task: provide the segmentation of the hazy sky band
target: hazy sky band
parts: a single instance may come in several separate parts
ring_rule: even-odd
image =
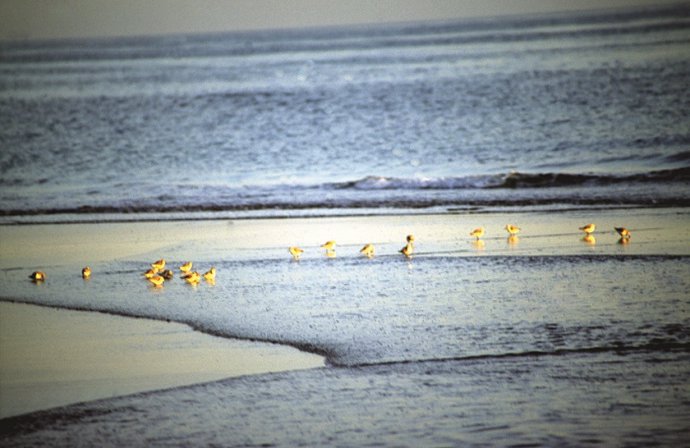
[[[116,0],[1,0],[0,5],[0,40],[127,36],[159,34],[216,32],[262,29],[289,28],[341,25],[454,19],[511,14],[525,14],[621,7],[678,3],[674,0],[426,0],[236,0],[229,1],[217,0]]]

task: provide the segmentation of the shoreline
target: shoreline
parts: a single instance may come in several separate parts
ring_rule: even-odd
[[[483,213],[422,213],[387,215],[258,218],[254,219],[202,218],[156,221],[28,223],[0,223],[0,271],[14,268],[28,269],[77,263],[94,264],[102,261],[138,259],[165,255],[170,259],[200,258],[177,248],[193,241],[198,246],[193,249],[201,256],[217,257],[220,250],[276,250],[277,256],[285,257],[287,247],[294,245],[317,248],[325,241],[336,238],[340,247],[362,245],[369,242],[390,246],[389,254],[397,254],[406,234],[413,233],[417,236],[420,251],[440,252],[466,247],[475,240],[467,235],[474,227],[486,227],[485,241],[503,243],[508,235],[503,228],[507,223],[516,224],[523,228],[519,235],[520,240],[539,243],[514,245],[508,253],[505,243],[495,247],[497,254],[544,253],[544,249],[553,249],[553,253],[560,255],[564,248],[577,251],[585,246],[579,241],[583,234],[577,228],[589,222],[596,222],[597,252],[602,252],[603,243],[616,243],[614,226],[627,226],[633,233],[631,244],[625,248],[630,253],[678,253],[678,244],[689,232],[686,224],[690,221],[690,207],[545,211],[496,211]],[[643,244],[654,246],[640,252]],[[164,235],[164,238],[150,238],[151,235]],[[487,244],[485,253],[490,253],[491,244]],[[231,256],[221,255],[223,260]]]
[[[105,323],[85,325],[84,334],[94,330],[115,331],[123,318],[147,328],[178,328],[177,333],[193,334],[208,341],[219,339],[232,346],[246,346],[244,357],[250,365],[258,352],[266,352],[277,360],[270,370],[255,370],[248,373],[221,373],[215,380],[239,375],[327,365],[327,354],[316,339],[301,336],[268,335],[264,328],[253,326],[253,314],[247,314],[230,329],[213,320],[212,308],[223,298],[233,297],[243,278],[234,278],[232,268],[237,263],[271,263],[298,272],[300,263],[311,269],[340,263],[353,264],[370,262],[373,274],[380,263],[404,261],[408,269],[418,260],[445,257],[510,257],[596,255],[612,256],[687,255],[690,251],[690,208],[649,209],[471,214],[420,214],[393,216],[340,217],[239,220],[223,220],[69,224],[0,225],[0,307],[38,305],[53,317],[46,318],[59,323],[61,313],[80,313],[79,320],[91,320],[85,314]],[[173,266],[190,259],[201,269],[213,264],[219,266],[217,284],[192,287],[178,279],[161,289],[151,288],[141,275],[151,261],[163,257]],[[413,259],[405,260],[399,252],[406,235],[412,233],[418,239]],[[588,222],[597,222],[596,244],[586,244],[577,228]],[[338,259],[326,261],[320,244],[331,239],[338,239]],[[619,244],[613,225],[628,225],[633,234],[629,244]],[[509,223],[523,227],[517,242],[508,241],[503,226]],[[33,284],[26,278],[31,271],[45,269],[49,279],[43,284]],[[358,249],[368,241],[376,244],[376,261],[367,260]],[[485,225],[487,232],[481,245],[468,235],[471,228]],[[297,244],[306,250],[299,264],[293,261],[286,249]],[[90,281],[83,281],[79,273],[85,264],[95,271]],[[177,386],[156,383],[131,393]],[[103,339],[114,344],[124,338],[114,332]],[[188,358],[181,340],[171,346],[180,350],[179,357]],[[30,314],[23,321],[28,325],[42,320]],[[172,366],[164,374],[184,373],[182,369]],[[198,376],[188,385],[213,380]],[[130,334],[146,334],[146,330],[128,330]],[[238,303],[237,313],[243,316],[244,309]],[[0,359],[2,366],[13,365]],[[79,339],[77,335],[63,340]],[[280,294],[279,287],[272,294]]]
[[[240,376],[323,367],[324,358],[283,345],[226,338],[199,332],[184,324],[140,317],[122,316],[104,312],[67,309],[46,305],[0,300],[0,315],[0,419],[82,402],[216,381]]]
[[[689,205],[659,204],[566,205],[562,207],[518,206],[513,205],[504,207],[468,206],[464,208],[458,206],[422,208],[394,209],[383,212],[379,208],[368,211],[358,211],[361,209],[340,209],[335,213],[304,213],[306,210],[296,210],[296,214],[261,214],[249,213],[245,215],[234,212],[171,212],[149,213],[142,212],[132,213],[91,213],[12,214],[0,216],[0,226],[24,226],[75,225],[161,223],[232,221],[286,221],[304,219],[322,219],[349,218],[362,219],[395,217],[402,218],[412,216],[467,216],[499,214],[512,215],[550,213],[630,212],[637,210],[667,210],[671,209],[688,210]],[[32,218],[38,216],[45,217],[49,216],[68,217],[73,219],[36,220]],[[99,219],[77,219],[76,216],[104,216]],[[358,210],[342,212],[342,210]]]

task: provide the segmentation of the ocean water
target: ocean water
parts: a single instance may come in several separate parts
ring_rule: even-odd
[[[3,222],[178,218],[195,214],[199,217],[287,216],[384,213],[396,210],[427,212],[499,207],[551,208],[689,205],[690,128],[686,111],[690,110],[690,8],[682,5],[667,9],[426,24],[238,34],[0,44],[0,212]]]
[[[51,259],[49,281],[32,285],[23,274],[34,266],[2,262],[0,298],[181,322],[215,335],[289,344],[327,357],[326,368],[241,378],[82,404],[0,421],[2,446],[49,444],[72,446],[105,444],[187,446],[484,446],[683,445],[690,440],[690,159],[690,8],[684,5],[668,9],[496,19],[443,23],[200,36],[2,44],[0,55],[0,215],[6,236],[26,224],[120,221],[153,221],[170,226],[155,236],[166,241],[165,250],[98,262],[88,283],[75,274],[82,265]],[[149,288],[139,275],[150,262],[164,255],[175,266],[191,252],[198,267],[217,266],[218,282],[193,288],[176,279],[159,291]],[[213,239],[189,237],[190,220],[212,220],[216,226]],[[582,242],[576,227],[594,219],[600,226],[595,246]],[[501,227],[510,216],[524,228],[519,244],[507,242]],[[408,232],[417,235],[417,254],[409,261],[397,252]],[[331,236],[340,242],[337,259],[324,258],[318,246]],[[611,227],[624,223],[633,229],[632,242],[620,245]],[[480,223],[490,230],[484,245],[473,244],[467,233]],[[356,252],[367,239],[377,244],[377,256],[369,261]],[[289,260],[287,244],[302,244],[308,251],[299,263]]]

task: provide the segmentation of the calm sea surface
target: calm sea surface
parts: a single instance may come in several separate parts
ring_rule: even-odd
[[[690,8],[635,13],[491,20],[458,23],[244,34],[36,43],[0,43],[0,216],[3,221],[123,219],[180,217],[189,215],[223,217],[383,213],[392,210],[445,210],[494,207],[573,207],[648,205],[690,205],[690,88]]]
[[[371,261],[358,255],[356,244],[344,245],[335,261],[311,254],[291,263],[283,244],[229,246],[221,231],[216,242],[170,241],[169,262],[183,262],[185,253],[200,253],[199,265],[218,267],[218,283],[192,288],[177,281],[159,291],[149,290],[138,274],[160,253],[102,262],[89,284],[73,274],[78,267],[53,261],[49,282],[34,286],[23,275],[32,266],[14,266],[0,271],[0,297],[42,304],[174,320],[214,334],[289,344],[327,356],[327,368],[240,378],[210,384],[77,405],[0,422],[2,444],[220,445],[225,446],[681,445],[690,441],[690,250],[687,230],[690,226],[690,7],[648,11],[327,30],[87,41],[0,44],[0,223],[21,223],[396,214],[390,217],[349,218],[363,235],[376,235],[379,255]],[[526,235],[515,249],[493,236],[481,250],[470,245],[465,229],[478,217],[503,212],[522,213]],[[558,226],[599,212],[613,220],[592,248]],[[396,253],[402,243],[376,231],[385,222],[402,236],[418,228],[420,255],[409,261]],[[638,221],[630,246],[618,245],[610,227],[620,221]],[[318,233],[292,234],[298,220],[285,220],[286,237],[312,244]],[[463,223],[456,241],[434,231],[456,218]],[[249,222],[227,223],[227,235]]]

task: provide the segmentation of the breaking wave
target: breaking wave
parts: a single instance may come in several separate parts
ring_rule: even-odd
[[[512,189],[523,188],[551,188],[581,186],[602,186],[626,183],[664,182],[690,182],[690,167],[680,168],[625,175],[597,174],[545,173],[530,173],[512,172],[499,174],[453,177],[421,178],[406,178],[371,176],[352,181],[331,184],[332,188],[339,189],[373,190],[436,189],[440,190],[467,189],[506,188]]]
[[[604,174],[536,173],[513,172],[500,174],[450,177],[398,177],[370,176],[350,181],[309,184],[284,183],[272,185],[251,186],[171,184],[156,186],[165,192],[151,197],[147,185],[130,186],[123,189],[104,183],[97,192],[92,185],[82,192],[75,191],[71,196],[47,193],[35,200],[17,201],[5,200],[0,203],[0,216],[11,222],[17,217],[79,215],[78,219],[99,220],[108,215],[129,215],[128,219],[162,219],[283,217],[354,214],[385,214],[415,210],[431,210],[435,212],[518,207],[535,207],[541,209],[608,207],[690,207],[690,167],[624,175]],[[160,214],[153,218],[142,215]]]

